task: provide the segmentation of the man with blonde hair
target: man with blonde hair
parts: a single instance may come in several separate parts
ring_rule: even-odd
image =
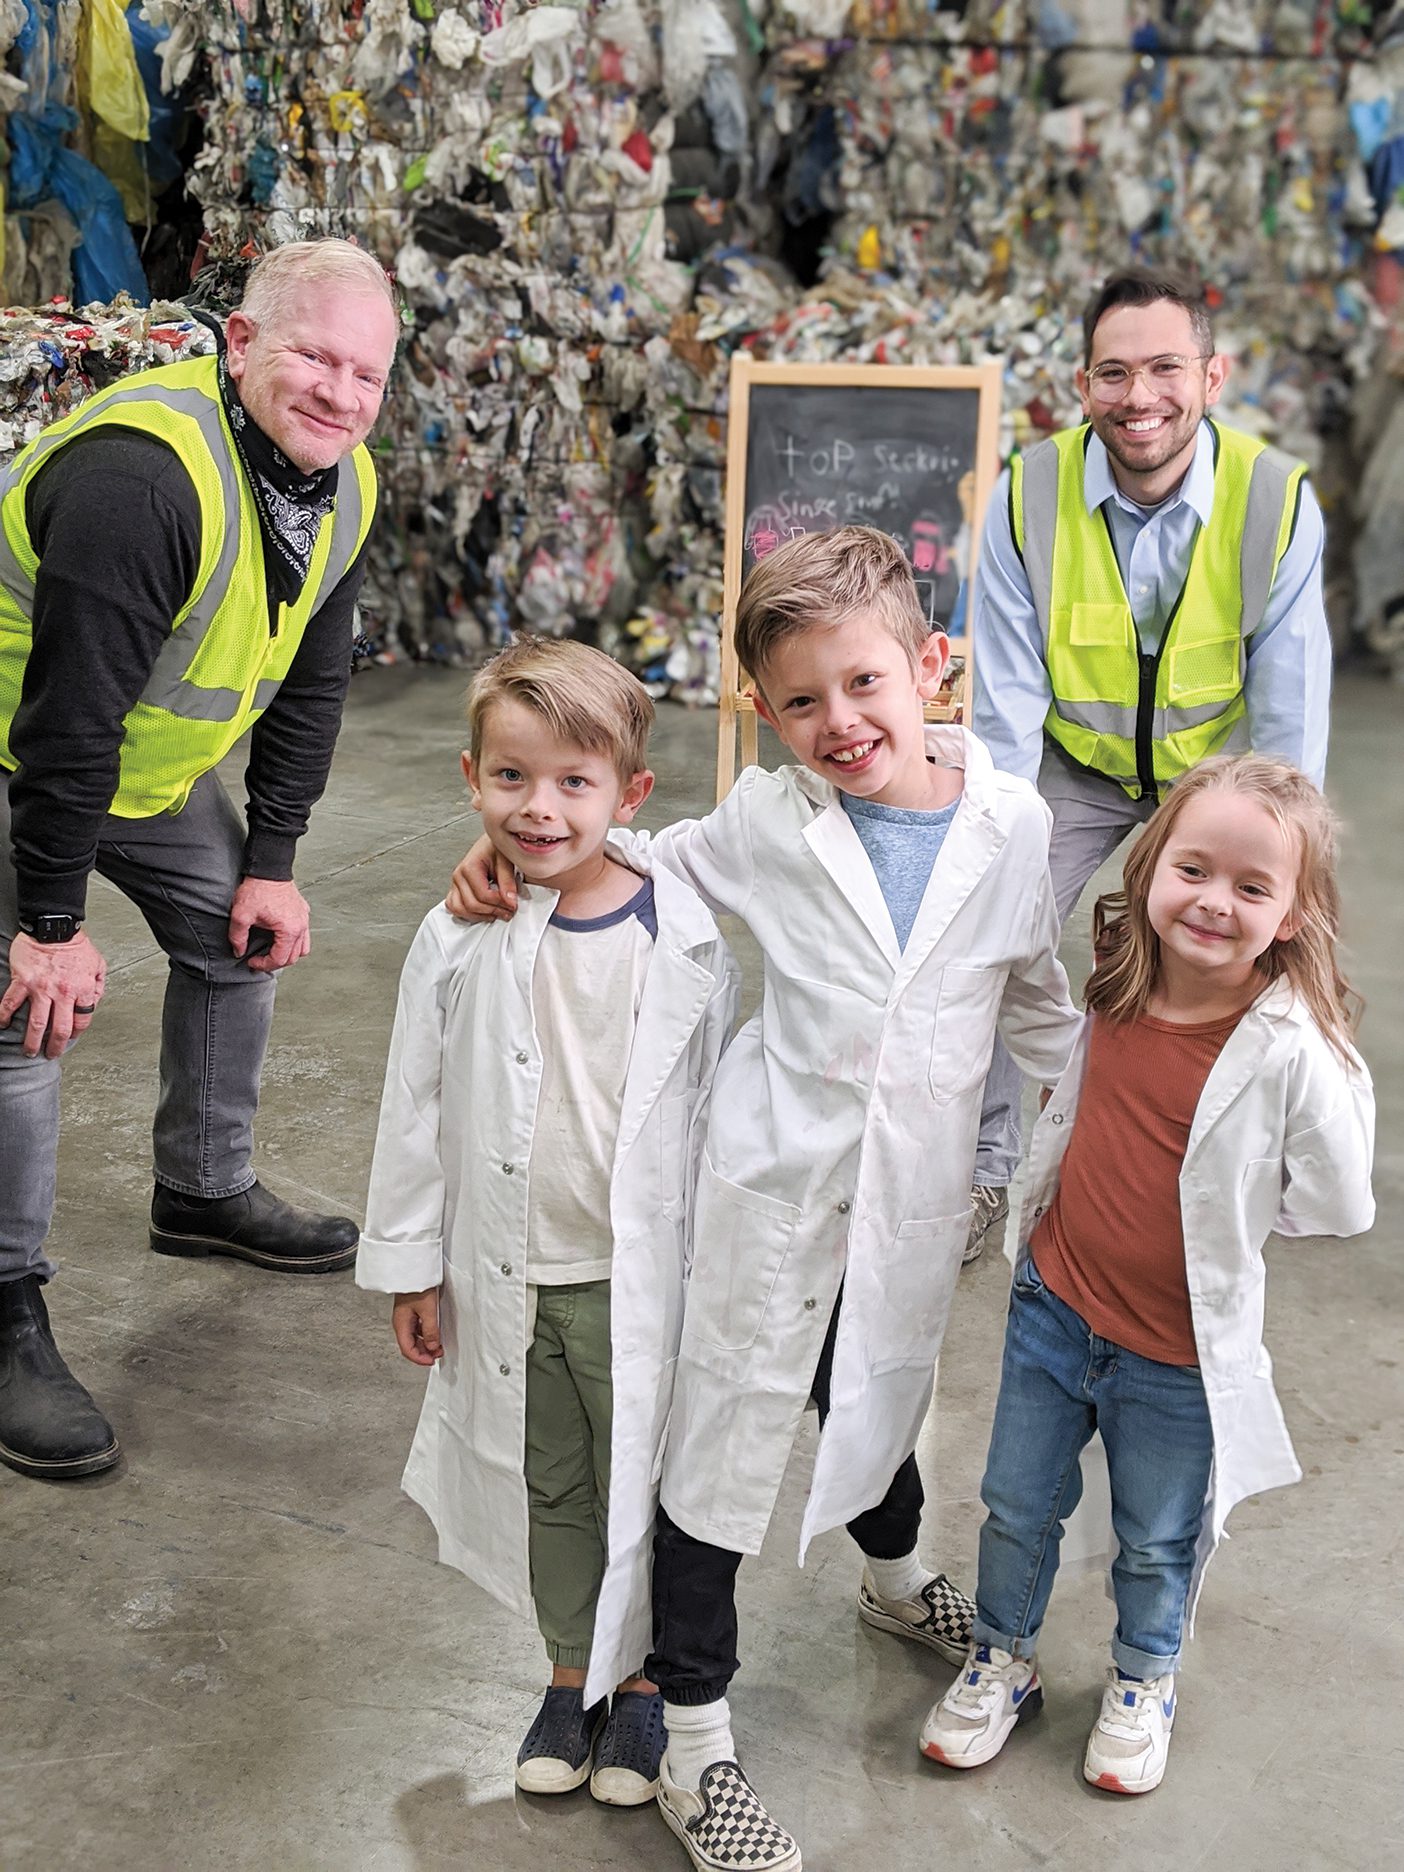
[[[151,1246],[163,1254],[234,1256],[275,1272],[320,1273],[350,1265],[358,1238],[354,1221],[297,1210],[261,1186],[251,1166],[252,1129],[277,973],[309,951],[309,908],[292,881],[293,851],[326,781],[349,677],[353,614],[377,494],[365,440],[381,408],[398,332],[393,291],[374,258],[343,240],[280,247],[253,268],[242,307],[230,314],[218,353],[125,378],[43,432],[0,476],[0,1459],[22,1473],[55,1478],[92,1474],[118,1460],[117,1436],[55,1347],[41,1290],[55,1269],[43,1250],[55,1196],[60,1057],[97,1015],[107,965],[83,928],[89,875],[103,874],[139,907],[169,959],[155,1128]],[[245,824],[212,770],[251,729]]]

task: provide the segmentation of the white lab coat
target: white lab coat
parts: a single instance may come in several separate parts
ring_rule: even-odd
[[[1272,1362],[1263,1341],[1265,1282],[1263,1247],[1270,1233],[1291,1237],[1355,1235],[1371,1226],[1374,1101],[1369,1073],[1358,1057],[1348,1070],[1285,981],[1264,989],[1228,1040],[1211,1071],[1198,1102],[1179,1182],[1192,1323],[1213,1431],[1214,1462],[1190,1594],[1190,1631],[1203,1576],[1234,1505],[1252,1494],[1297,1482],[1301,1475],[1272,1382]],[[1024,1202],[1012,1257],[1017,1268],[1028,1256],[1028,1237],[1053,1200],[1077,1109],[1088,1045],[1086,1028],[1033,1134]],[[1068,1527],[1075,1550],[1114,1557],[1104,1456],[1098,1444],[1090,1466],[1092,1486]]]
[[[533,966],[558,893],[526,886],[512,922],[461,923],[438,907],[425,918],[404,965],[357,1267],[358,1285],[387,1292],[423,1290],[441,1283],[444,1359],[432,1370],[403,1485],[438,1529],[440,1555],[516,1612],[531,1613],[524,1451],[528,1322],[526,1203],[542,1065],[532,1002]],[[654,878],[658,933],[650,956],[627,1075],[610,1191],[613,1420],[607,1563],[598,1601],[586,1693],[587,1706],[641,1666],[651,1640],[650,1571],[653,1521],[682,1311],[687,1219],[711,1081],[736,1016],[737,973],[710,913],[672,876]]]
[[[982,743],[960,728],[928,728],[928,754],[965,772],[964,793],[902,952],[873,868],[832,784],[805,769],[749,770],[707,818],[671,827],[648,842],[658,864],[677,870],[714,907],[744,918],[764,955],[763,1005],[729,1048],[717,1075],[694,1214],[693,1255],[661,1499],[670,1516],[690,1534],[733,1551],[759,1551],[842,1283],[843,1304],[834,1357],[830,1415],[821,1437],[800,1545],[876,1504],[918,1439],[966,1236],[982,1091],[997,1026],[1021,1068],[1048,1084],[1061,1074],[1079,1025],[1055,951],[1058,929],[1047,871],[1049,812],[1029,783],[996,772]]]

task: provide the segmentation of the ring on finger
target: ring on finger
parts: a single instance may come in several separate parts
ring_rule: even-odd
[[[72,1010],[75,1015],[89,1016],[95,1013],[96,1009],[96,1004],[86,1005],[81,1005],[75,1003]]]

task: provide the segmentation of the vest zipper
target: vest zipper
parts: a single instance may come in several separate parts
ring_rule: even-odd
[[[1148,798],[1155,804],[1159,803],[1158,789],[1154,776],[1152,729],[1153,725],[1155,692],[1160,662],[1168,636],[1168,625],[1157,651],[1153,653],[1141,652],[1139,656],[1139,683],[1135,743],[1136,764],[1142,799]]]

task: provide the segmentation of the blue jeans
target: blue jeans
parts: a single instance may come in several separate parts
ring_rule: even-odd
[[[1212,1429],[1200,1371],[1148,1360],[1093,1334],[1079,1315],[1047,1289],[1030,1258],[1018,1272],[1011,1297],[998,1402],[981,1495],[989,1513],[980,1533],[975,1640],[1033,1658],[1056,1572],[1063,1526],[1083,1493],[1079,1457],[1095,1430],[1100,1432],[1108,1459],[1114,1530],[1120,1550],[1111,1570],[1118,1620],[1111,1653],[1118,1668],[1133,1678],[1151,1678],[1176,1669],[1198,1537],[1204,1514],[1213,1456]]]

